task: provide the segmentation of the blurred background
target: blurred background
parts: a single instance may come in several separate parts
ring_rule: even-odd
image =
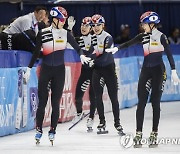
[[[126,27],[123,28],[122,25],[128,25],[129,27],[127,34],[131,38],[141,31],[139,28],[139,17],[143,12],[151,10],[156,12],[160,15],[161,19],[161,28],[160,30],[168,36],[170,36],[175,27],[179,29],[180,25],[179,15],[180,11],[180,1],[178,0],[136,0],[105,0],[101,1],[93,0],[72,0],[74,1],[66,0],[0,0],[0,25],[6,25],[10,23],[12,19],[22,15],[24,15],[30,12],[33,12],[34,8],[38,5],[44,5],[50,10],[51,7],[58,5],[65,7],[68,12],[68,16],[75,16],[76,23],[73,29],[75,36],[81,35],[79,30],[81,21],[83,17],[87,16],[91,16],[97,13],[103,15],[106,21],[106,29],[114,38],[114,39],[118,37]]]

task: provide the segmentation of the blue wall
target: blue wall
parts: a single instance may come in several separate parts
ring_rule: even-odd
[[[30,80],[27,86],[23,83],[22,74],[28,64],[30,59],[32,55],[30,53],[22,51],[11,51],[1,50],[0,53],[0,117],[0,136],[3,136],[16,133],[30,130],[34,128],[34,124],[35,114],[37,107],[38,100],[37,93],[37,84],[36,67],[33,67]],[[120,108],[132,107],[137,104],[137,87],[139,75],[143,60],[143,57],[141,56],[142,50],[141,46],[133,46],[119,52],[115,55],[116,59],[116,65],[119,69],[117,71],[119,82],[119,93],[118,95],[120,104]],[[167,81],[165,85],[165,89],[163,94],[162,101],[171,101],[180,100],[180,83],[177,87],[173,85],[170,79],[170,66],[168,60],[164,54],[164,62],[166,66],[167,76]],[[72,63],[79,62],[79,57],[75,51],[70,49],[65,51],[65,62]],[[173,52],[177,71],[180,75],[180,57],[179,52],[180,46],[171,46],[172,52]],[[120,56],[122,58],[116,58]]]

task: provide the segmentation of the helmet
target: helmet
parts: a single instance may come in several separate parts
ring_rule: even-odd
[[[92,20],[91,17],[86,17],[82,19],[82,23],[83,25],[87,25],[91,24]]]
[[[98,14],[96,14],[92,16],[92,24],[96,24],[105,23],[105,21],[104,17]]]
[[[158,14],[155,12],[149,11],[144,13],[143,13],[140,18],[140,22],[143,23],[153,23],[157,24],[160,23],[160,18]]]
[[[50,12],[51,17],[60,19],[61,20],[66,19],[68,16],[67,11],[62,7],[53,7]]]

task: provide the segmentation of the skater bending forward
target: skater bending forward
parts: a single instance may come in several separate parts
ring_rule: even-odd
[[[136,134],[134,139],[135,145],[134,147],[141,147],[142,132],[144,117],[144,112],[150,90],[151,88],[151,100],[153,112],[153,120],[152,131],[149,138],[149,146],[152,147],[158,146],[157,145],[158,126],[160,117],[160,102],[166,79],[166,72],[162,57],[163,52],[165,52],[168,58],[171,68],[171,77],[175,84],[179,83],[179,79],[175,69],[175,65],[174,60],[170,51],[167,38],[164,34],[157,29],[157,25],[160,23],[160,18],[158,14],[154,12],[148,11],[141,15],[140,21],[145,32],[138,35],[136,37],[129,41],[111,49],[106,49],[106,52],[110,52],[114,53],[123,48],[129,47],[131,45],[139,43],[143,43],[144,55],[144,60],[139,79],[138,86],[138,102],[136,114]],[[149,87],[148,81],[150,81],[152,87]]]

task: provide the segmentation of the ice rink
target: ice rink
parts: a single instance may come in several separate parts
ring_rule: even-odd
[[[171,143],[165,144],[160,144],[157,148],[151,149],[148,148],[148,145],[145,144],[141,149],[135,149],[132,147],[128,148],[124,148],[120,143],[121,140],[113,126],[113,119],[112,112],[106,114],[107,128],[110,134],[97,135],[96,131],[96,127],[98,124],[98,116],[95,117],[94,130],[92,133],[86,133],[86,122],[87,118],[82,121],[75,127],[70,131],[67,129],[71,126],[71,122],[64,123],[58,125],[56,137],[54,142],[54,146],[52,147],[48,139],[47,134],[49,128],[43,128],[44,133],[40,145],[36,146],[34,138],[35,130],[19,134],[2,137],[0,139],[0,154],[47,154],[51,153],[56,154],[70,154],[68,153],[77,154],[75,153],[82,154],[100,153],[107,154],[105,153],[117,154],[131,154],[129,153],[138,154],[147,154],[151,153],[156,154],[162,154],[166,153],[171,154],[180,153],[180,143],[175,145]],[[161,116],[159,128],[159,138],[171,139],[175,138],[176,139],[180,138],[180,102],[171,102],[167,103],[161,103]],[[135,107],[121,110],[121,122],[123,126],[126,133],[135,134],[135,117],[136,105]],[[152,121],[152,111],[151,106],[149,103],[146,107],[144,127],[143,133],[145,138],[149,137],[151,129]]]

